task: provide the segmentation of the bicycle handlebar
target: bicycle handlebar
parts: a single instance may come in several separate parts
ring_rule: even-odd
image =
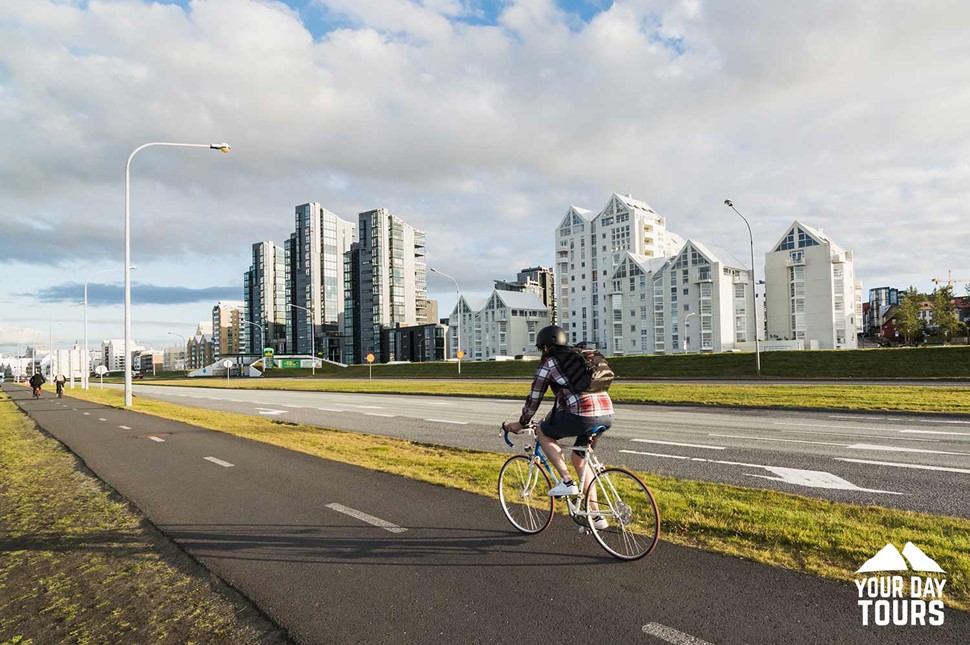
[[[503,438],[505,443],[510,447],[514,447],[514,445],[509,439],[509,435],[510,431],[506,429],[506,424],[507,423],[503,422],[501,427],[503,432]],[[538,425],[533,422],[523,427],[523,430],[530,430],[534,431],[537,426]]]

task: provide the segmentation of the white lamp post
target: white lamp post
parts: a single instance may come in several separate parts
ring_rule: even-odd
[[[734,207],[733,202],[729,199],[725,199],[724,204],[736,212],[746,224],[749,234],[750,249],[751,269],[751,296],[754,319],[754,333],[756,352],[756,372],[759,377],[761,373],[760,346],[759,335],[758,312],[756,296],[755,292],[757,283],[755,269],[753,243],[753,237],[750,225],[745,217]]]
[[[131,284],[130,271],[131,264],[130,241],[130,168],[131,162],[135,155],[143,149],[152,146],[185,147],[193,147],[213,149],[228,154],[231,148],[227,143],[215,144],[173,143],[169,142],[152,142],[141,145],[130,154],[125,167],[125,251],[124,264],[125,286],[124,321],[125,345],[125,375],[124,390],[125,406],[129,408],[132,404],[131,349],[132,345],[131,332],[131,303],[130,288]]]
[[[429,268],[430,271],[452,280],[456,286],[457,302],[458,315],[457,336],[457,346],[456,355],[458,366],[458,374],[461,375],[461,331],[463,312],[461,301],[460,288],[457,282],[453,277],[434,268]]]
[[[312,355],[312,375],[315,376],[315,363],[316,359],[315,352],[315,325],[313,309],[304,307],[290,303],[290,306],[307,312],[310,316],[311,353]]]
[[[687,332],[688,326],[688,321],[690,317],[696,315],[696,312],[689,312],[684,318],[684,354],[688,353],[689,339]]]
[[[85,390],[89,389],[90,355],[88,341],[88,322],[87,317],[88,295],[88,284],[93,277],[98,274],[121,270],[117,268],[105,269],[96,271],[87,277],[84,284],[84,298],[83,302],[84,308],[84,350],[85,354],[84,367],[82,370],[82,379],[81,387]]]

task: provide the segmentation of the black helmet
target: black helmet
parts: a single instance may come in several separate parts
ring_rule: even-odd
[[[568,342],[566,331],[562,328],[556,325],[550,325],[542,329],[537,333],[536,340],[536,345],[537,349],[542,350],[544,346],[566,346]]]

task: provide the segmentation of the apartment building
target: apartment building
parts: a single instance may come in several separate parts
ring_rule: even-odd
[[[537,295],[549,311],[553,324],[558,324],[557,303],[554,271],[550,268],[538,266],[523,269],[517,273],[516,281],[494,280],[495,288],[501,290],[519,292],[531,291]]]
[[[186,369],[191,371],[203,368],[215,363],[215,356],[213,340],[213,326],[211,321],[201,321],[198,326],[195,334],[189,338],[186,344]]]
[[[354,242],[355,226],[314,202],[295,207],[295,230],[285,244],[286,322],[286,349],[292,353],[309,355],[314,348],[319,356],[339,361],[343,348],[343,330],[344,266],[345,256]]]
[[[244,275],[244,295],[247,338],[246,351],[260,355],[265,347],[272,347],[277,354],[286,354],[286,334],[287,312],[286,287],[286,260],[284,247],[274,244],[271,240],[252,244],[252,263],[249,269]]]
[[[109,372],[124,371],[128,362],[125,356],[125,343],[124,339],[112,339],[103,341],[101,350],[102,358],[102,364],[106,366]],[[133,341],[130,353],[132,354],[146,349]]]
[[[861,307],[854,271],[853,254],[832,241],[823,231],[795,221],[766,255],[765,275],[766,289],[766,328],[768,340],[803,340],[805,349],[857,348],[857,327],[862,322],[856,318]]]
[[[218,359],[223,356],[239,354],[247,344],[247,335],[242,322],[245,303],[232,301],[221,301],[212,308],[212,340],[214,357]]]
[[[590,346],[608,351],[612,311],[608,297],[611,275],[628,252],[648,258],[669,257],[684,244],[682,238],[668,231],[665,220],[645,202],[614,192],[604,208],[594,215],[590,210],[571,206],[556,229],[556,250],[555,283],[558,287],[557,302],[559,323],[567,332],[572,343],[586,341]]]
[[[653,353],[670,354],[682,352],[721,352],[739,349],[739,345],[755,341],[755,313],[751,308],[751,291],[753,284],[751,270],[726,250],[689,239],[675,255],[654,271],[652,282],[653,325],[652,345],[648,344]]]
[[[351,266],[344,278],[345,289],[343,329],[345,337],[353,340],[345,347],[344,362],[361,363],[369,352],[379,356],[384,355],[382,328],[421,325],[434,321],[428,318],[426,243],[425,233],[408,224],[385,209],[381,208],[358,214],[359,242],[351,247],[344,258]]]
[[[645,354],[653,352],[654,311],[653,298],[653,276],[667,262],[667,258],[651,258],[626,251],[617,266],[610,275],[607,297],[610,314],[610,323],[607,328],[607,343],[608,353],[619,355]],[[587,312],[580,309],[574,314],[581,319],[586,319]]]
[[[535,346],[536,332],[551,323],[551,315],[549,309],[536,293],[529,291],[519,292],[496,289],[486,298],[461,297],[453,310],[448,322],[448,337],[449,357],[453,358],[457,349],[458,323],[461,318],[461,345],[465,355],[464,360],[487,360],[499,357],[513,357],[517,355],[535,355],[537,351]]]
[[[887,319],[886,316],[892,306],[899,305],[900,301],[900,294],[898,288],[888,287],[870,288],[869,293],[868,309],[866,313],[866,319],[862,321],[862,330],[868,334],[879,335]]]

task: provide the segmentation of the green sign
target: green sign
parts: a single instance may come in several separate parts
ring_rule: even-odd
[[[274,367],[274,355],[275,353],[273,348],[268,347],[263,349],[263,365],[264,369],[270,369]]]
[[[280,359],[278,362],[279,367],[282,369],[296,369],[301,367],[301,359]]]

